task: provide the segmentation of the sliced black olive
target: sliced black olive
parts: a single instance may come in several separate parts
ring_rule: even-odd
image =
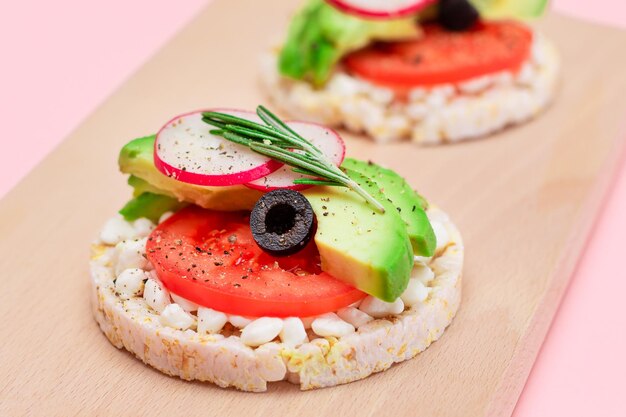
[[[314,235],[316,224],[314,212],[308,200],[299,192],[285,189],[279,189],[264,194],[256,203],[251,213],[250,220],[250,226],[254,239],[261,249],[275,256],[284,256],[293,254],[304,248]]]
[[[479,18],[479,13],[468,0],[440,0],[438,20],[443,27],[449,30],[456,31],[461,31],[469,29],[476,23]]]

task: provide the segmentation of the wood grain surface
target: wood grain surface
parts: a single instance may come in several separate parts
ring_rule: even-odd
[[[336,415],[382,416],[501,416],[510,415],[610,184],[611,176],[624,147],[622,124],[626,106],[626,33],[558,16],[548,16],[539,25],[558,45],[564,62],[562,88],[554,105],[542,116],[528,124],[477,142],[421,149],[410,144],[379,145],[349,137],[349,154],[393,166],[426,196],[449,212],[464,234],[466,250],[463,303],[455,321],[440,340],[416,358],[359,382],[329,389],[304,392],[287,383],[272,384],[268,394],[250,394],[169,378],[110,345],[90,315],[87,265],[89,244],[103,224],[131,195],[116,167],[117,150],[129,139],[154,132],[173,115],[196,108],[227,106],[250,108],[265,101],[258,90],[255,66],[259,53],[270,39],[280,34],[295,3],[276,0],[215,1],[112,96],[0,203],[0,329],[0,416],[139,415],[206,415],[313,416]]]

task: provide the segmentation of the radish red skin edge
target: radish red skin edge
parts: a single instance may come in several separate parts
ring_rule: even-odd
[[[283,164],[270,158],[263,163],[250,169],[239,171],[233,173],[207,174],[192,172],[184,169],[178,168],[165,161],[159,154],[159,138],[163,133],[165,129],[171,126],[178,120],[188,116],[199,115],[207,111],[212,111],[242,115],[248,114],[251,117],[257,117],[255,113],[246,111],[227,109],[209,109],[205,110],[199,110],[186,113],[176,116],[166,123],[159,131],[156,136],[154,151],[154,163],[156,168],[162,173],[167,176],[182,182],[203,186],[230,186],[243,184],[264,177],[281,168]],[[207,135],[211,128],[207,123]],[[247,148],[241,146],[242,151]],[[226,143],[227,139],[223,139]]]
[[[314,122],[294,121],[287,121],[286,124],[298,133],[310,141],[321,150],[334,165],[340,166],[345,157],[346,148],[342,138],[336,131],[323,125]],[[291,167],[285,165],[280,169],[267,176],[245,184],[246,187],[265,192],[272,191],[278,189],[287,189],[297,191],[301,191],[312,187],[312,185],[298,184],[294,184],[292,181],[298,178],[314,178],[297,174],[292,171]]]
[[[416,13],[430,5],[436,3],[437,0],[417,0],[408,6],[403,6],[399,8],[390,6],[386,9],[378,9],[370,8],[366,5],[358,6],[353,3],[358,3],[360,2],[353,0],[326,0],[327,3],[346,13],[361,17],[373,19],[385,19],[403,17]],[[362,3],[367,3],[367,1],[360,1]]]

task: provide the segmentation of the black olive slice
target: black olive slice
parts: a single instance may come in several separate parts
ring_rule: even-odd
[[[439,12],[438,19],[441,25],[445,28],[452,31],[461,31],[469,29],[476,23],[479,18],[479,13],[468,0],[440,0],[439,7]]]
[[[264,194],[256,203],[251,213],[250,220],[250,225],[253,237],[261,249],[275,256],[285,256],[293,254],[304,248],[311,239],[315,232],[315,215],[309,202],[302,194],[296,191],[284,189],[279,189]]]

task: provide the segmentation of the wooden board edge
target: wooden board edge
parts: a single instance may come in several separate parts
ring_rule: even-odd
[[[616,140],[612,159],[606,166],[601,175],[595,183],[594,191],[582,208],[578,227],[572,229],[570,238],[571,246],[569,250],[562,255],[554,272],[555,277],[546,288],[540,302],[512,356],[508,366],[495,393],[486,410],[485,417],[499,417],[512,415],[543,344],[569,287],[570,282],[593,235],[596,226],[608,202],[617,180],[617,175],[626,162],[626,122],[620,127],[618,136],[622,139]],[[623,118],[626,120],[626,111]]]

